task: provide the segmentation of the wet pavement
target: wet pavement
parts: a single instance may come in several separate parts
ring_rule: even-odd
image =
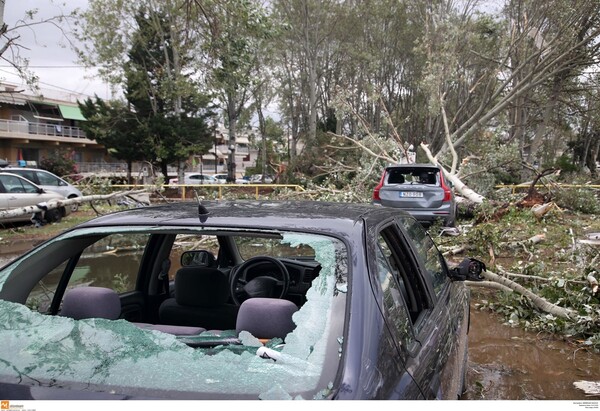
[[[475,295],[471,311],[471,324],[469,336],[469,366],[467,376],[467,390],[462,399],[474,400],[600,400],[600,396],[589,396],[572,384],[577,381],[600,381],[600,354],[589,352],[576,345],[551,335],[529,332],[503,324],[501,318],[488,311],[480,311],[475,308],[476,297]],[[42,240],[35,241],[19,241],[0,245],[0,267],[30,249]]]

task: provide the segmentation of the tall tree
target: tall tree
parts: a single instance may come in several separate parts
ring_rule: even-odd
[[[126,162],[127,166],[127,179],[130,184],[132,180],[132,163],[136,161],[142,161],[148,158],[148,154],[152,149],[152,143],[145,128],[139,121],[135,113],[131,111],[125,103],[117,100],[108,102],[97,97],[93,99],[89,98],[78,104],[87,121],[82,122],[82,127],[88,137],[105,146],[111,156]]]
[[[187,18],[184,0],[168,0],[159,2],[154,0],[136,0],[129,2],[106,2],[99,0],[91,0],[87,11],[82,14],[83,20],[77,36],[85,43],[79,54],[84,63],[100,66],[100,74],[113,84],[123,88],[131,110],[135,112],[141,127],[145,128],[154,144],[147,160],[158,165],[166,179],[168,164],[178,164],[179,174],[183,173],[183,162],[192,152],[200,152],[209,146],[209,131],[206,120],[211,114],[208,109],[209,97],[201,92],[201,79],[191,75],[198,72],[199,62],[195,55],[197,41],[202,39],[199,26],[195,26]]]
[[[234,181],[236,177],[236,145],[237,123],[242,113],[252,96],[252,91],[256,86],[257,80],[257,68],[262,70],[267,68],[259,67],[256,63],[263,50],[262,45],[264,40],[272,35],[272,26],[265,8],[256,0],[236,0],[224,2],[216,0],[204,2],[197,12],[196,18],[206,27],[205,33],[210,33],[210,40],[200,47],[201,53],[206,55],[208,60],[207,80],[215,91],[225,113],[228,130],[228,144],[229,148],[228,165],[228,181]]]
[[[184,161],[193,153],[206,151],[211,145],[210,131],[206,120],[212,114],[207,108],[209,101],[208,97],[198,92],[200,86],[198,81],[193,79],[190,75],[182,72],[187,57],[179,56],[176,48],[171,45],[175,43],[170,20],[159,12],[141,10],[136,19],[138,30],[133,37],[133,41],[125,67],[126,88],[125,93],[127,100],[153,141],[153,152],[150,160],[159,166],[163,174],[167,179],[167,165]]]

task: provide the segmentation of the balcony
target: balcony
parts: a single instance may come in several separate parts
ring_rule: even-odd
[[[27,138],[39,140],[49,140],[67,142],[78,142],[93,143],[93,141],[88,139],[81,128],[68,126],[22,121],[0,119],[0,138]]]

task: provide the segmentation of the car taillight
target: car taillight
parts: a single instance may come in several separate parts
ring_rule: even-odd
[[[440,174],[441,187],[443,188],[444,192],[444,196],[442,202],[450,202],[452,199],[452,192],[450,188],[446,185],[445,180],[442,174]]]
[[[375,201],[381,201],[380,196],[379,194],[380,190],[384,183],[385,173],[385,171],[384,171],[381,178],[379,183],[375,188],[373,192],[372,199]]]

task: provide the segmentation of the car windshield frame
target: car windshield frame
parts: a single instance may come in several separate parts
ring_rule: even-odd
[[[33,385],[52,385],[54,380],[66,387],[85,386],[87,390],[133,395],[157,395],[165,398],[312,399],[326,398],[331,395],[341,362],[348,300],[347,296],[351,249],[344,238],[325,233],[303,232],[286,229],[234,229],[230,227],[133,226],[129,227],[87,227],[71,230],[46,242],[0,269],[0,336],[8,342],[4,352],[30,352],[29,356],[5,358],[0,366],[0,382],[18,382]],[[239,335],[239,345],[215,347],[206,350],[190,347],[177,337],[156,331],[142,330],[124,320],[85,319],[75,320],[65,317],[44,315],[31,311],[18,300],[19,292],[11,294],[6,288],[15,285],[15,278],[30,270],[33,264],[58,249],[63,242],[91,241],[117,232],[140,234],[190,233],[228,235],[257,233],[269,237],[279,236],[292,247],[308,245],[315,250],[315,258],[323,267],[307,293],[307,301],[293,317],[298,327],[286,337],[285,345],[276,340],[269,348],[279,352],[280,362],[257,356],[257,340],[251,335]],[[240,367],[248,373],[239,373]],[[152,374],[152,379],[143,378]]]

